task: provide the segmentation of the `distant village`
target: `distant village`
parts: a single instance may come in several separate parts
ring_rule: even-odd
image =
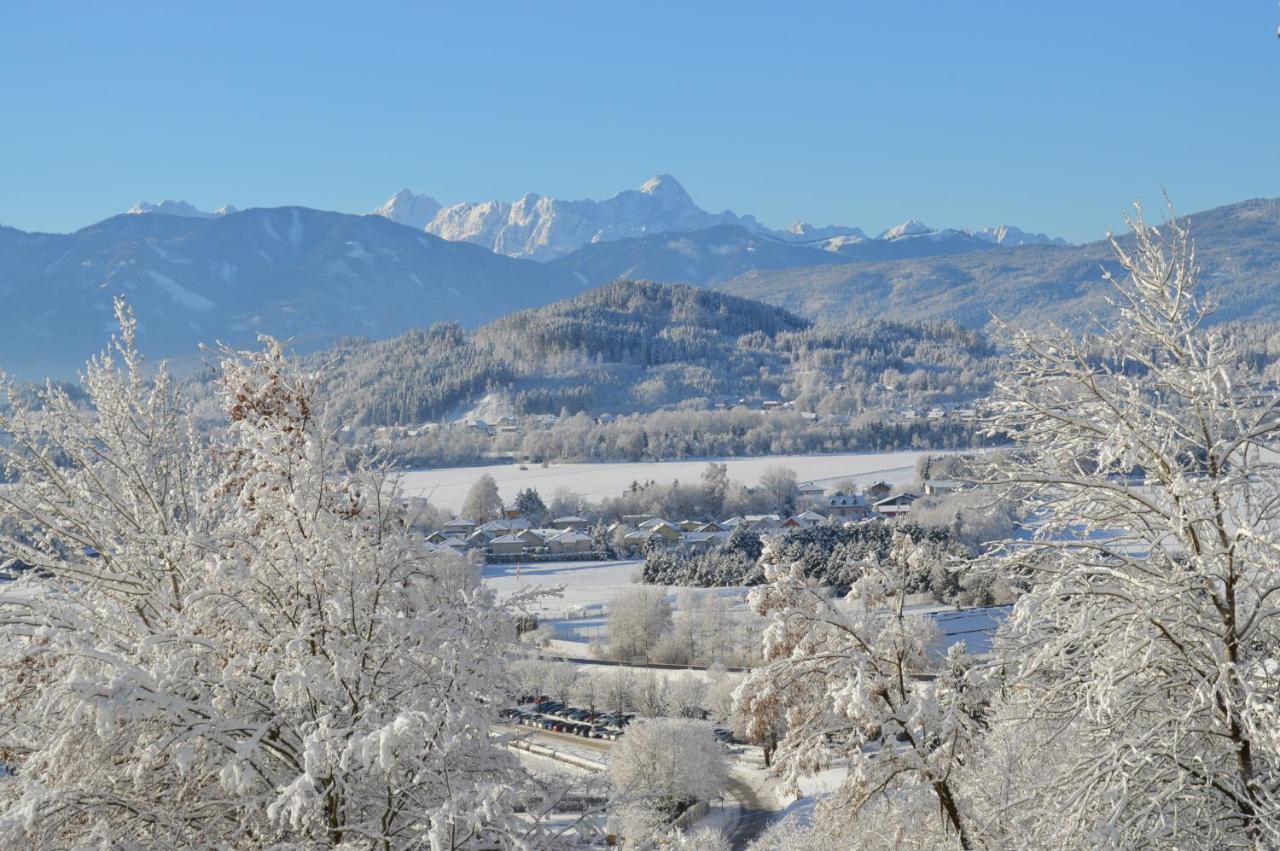
[[[428,531],[426,545],[434,551],[453,552],[490,563],[639,557],[658,549],[680,549],[690,552],[708,551],[724,545],[735,531],[742,530],[765,536],[825,524],[849,524],[872,520],[891,520],[908,515],[919,497],[951,494],[965,487],[960,481],[926,479],[919,492],[897,489],[882,480],[858,488],[853,492],[843,489],[828,494],[825,486],[814,482],[800,482],[798,503],[806,508],[792,515],[766,514],[735,516],[721,520],[693,518],[674,520],[651,515],[629,515],[605,525],[583,516],[567,515],[548,520],[546,527],[535,527],[516,507],[507,506],[504,517],[479,524],[463,518],[454,518]]]

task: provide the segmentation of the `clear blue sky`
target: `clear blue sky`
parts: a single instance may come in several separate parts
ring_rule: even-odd
[[[1008,222],[1081,240],[1097,238],[1139,194],[1153,203],[1164,185],[1184,212],[1250,197],[1280,195],[1280,8],[1274,0],[1129,2],[886,2],[402,3],[197,3],[12,3],[0,13],[0,223],[31,230],[67,231],[123,210],[140,199],[183,198],[204,207],[295,204],[363,213],[405,185],[447,202],[517,197],[527,190],[564,197],[604,197],[661,171],[674,173],[703,207],[753,213],[775,227],[795,220],[859,225],[873,232],[912,215],[936,226],[980,226]]]

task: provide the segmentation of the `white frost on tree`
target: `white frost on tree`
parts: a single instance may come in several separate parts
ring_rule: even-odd
[[[1115,317],[1091,334],[1057,329],[1012,334],[1013,366],[994,399],[992,429],[1012,436],[1024,447],[992,475],[1040,518],[1033,540],[1015,543],[998,566],[1002,575],[1030,585],[1030,592],[1017,604],[999,645],[1010,679],[996,717],[1023,729],[1001,729],[991,748],[991,763],[1016,774],[1016,808],[992,799],[993,826],[1029,847],[1274,847],[1280,840],[1276,701],[1280,682],[1280,471],[1276,463],[1280,397],[1257,381],[1240,356],[1229,329],[1205,327],[1208,312],[1197,285],[1198,269],[1189,233],[1175,218],[1162,231],[1144,224],[1139,210],[1131,241],[1112,241],[1124,275],[1113,278]],[[1009,761],[1010,742],[1023,759]]]
[[[664,589],[647,586],[637,586],[621,593],[608,604],[608,617],[609,655],[621,661],[646,660],[662,635],[670,628],[672,611]]]
[[[928,552],[897,532],[887,558],[871,557],[858,565],[860,576],[844,599],[834,599],[796,566],[778,564],[768,549],[764,555],[767,583],[751,591],[751,607],[770,619],[763,636],[765,664],[749,673],[734,695],[752,738],[766,741],[776,730],[786,730],[773,765],[796,790],[798,778],[827,769],[839,760],[847,760],[849,774],[835,795],[840,802],[841,823],[820,826],[815,842],[830,828],[844,834],[847,825],[886,805],[886,799],[929,800],[933,806],[915,806],[913,811],[937,812],[942,818],[922,818],[917,830],[953,836],[963,848],[973,847],[972,827],[954,776],[975,744],[977,695],[972,668],[957,644],[940,674],[929,652],[937,633],[928,617],[907,613],[904,604],[911,578]]]
[[[637,721],[630,726],[611,754],[609,772],[614,802],[629,829],[628,840],[633,843],[642,836],[646,839],[660,832],[682,806],[717,797],[726,787],[728,772],[725,751],[716,740],[709,722],[681,719],[656,718]]]
[[[13,483],[0,490],[0,510],[9,533],[0,549],[30,568],[5,588],[0,608],[0,753],[16,774],[0,783],[0,843],[6,847],[260,847],[461,848],[483,843],[525,846],[528,831],[511,815],[519,768],[489,740],[489,724],[512,622],[468,564],[431,558],[407,527],[386,475],[365,465],[351,471],[321,423],[309,381],[294,372],[273,340],[258,353],[224,355],[220,387],[227,420],[207,438],[198,434],[165,372],[148,380],[134,346],[134,319],[118,306],[123,335],[83,376],[91,405],[83,410],[52,384],[31,401],[10,389],[10,409],[0,420],[4,465]]]
[[[502,501],[496,481],[490,474],[483,474],[469,489],[464,501],[462,516],[476,523],[484,523],[503,518],[505,514],[505,507]]]

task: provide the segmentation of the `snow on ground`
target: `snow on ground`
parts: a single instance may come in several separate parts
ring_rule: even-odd
[[[587,656],[587,645],[596,641],[607,642],[607,612],[609,603],[619,594],[635,585],[643,562],[639,560],[616,561],[564,562],[543,562],[526,565],[502,564],[485,565],[482,572],[483,582],[495,589],[499,599],[505,599],[520,591],[535,588],[548,589],[563,585],[562,595],[546,597],[530,607],[530,611],[538,616],[539,624],[554,629],[554,651]],[[682,597],[690,595],[716,594],[724,599],[731,614],[741,615],[746,612],[746,587],[698,588],[689,589],[676,586],[648,586],[664,589],[674,612],[680,611]],[[598,612],[589,617],[572,616],[571,608],[599,606]]]
[[[966,652],[972,655],[982,655],[990,652],[993,634],[1009,615],[1012,606],[996,606],[983,608],[931,612],[930,615],[941,632],[936,651],[941,655],[953,644],[964,643]]]
[[[565,587],[562,595],[544,600],[541,612],[562,612],[571,607],[608,602],[621,590],[632,585],[643,564],[642,560],[619,560],[615,561],[586,561],[543,562],[528,564],[489,564],[484,566],[482,575],[484,583],[493,588],[500,599],[504,599],[523,589],[535,587],[546,589],[557,586]]]
[[[674,481],[697,482],[709,459],[692,461],[621,463],[577,463],[527,466],[523,471],[517,464],[446,468],[410,471],[403,474],[402,485],[405,495],[427,497],[435,506],[456,512],[461,509],[467,492],[477,479],[486,473],[494,477],[504,498],[512,500],[518,491],[533,487],[548,501],[557,488],[566,487],[584,497],[594,500],[619,496],[632,482],[654,480],[664,485]],[[869,482],[882,479],[892,484],[906,484],[913,480],[916,460],[923,455],[932,453],[910,451],[886,453],[856,453],[837,455],[794,455],[720,459],[711,459],[727,464],[730,479],[752,484],[758,481],[765,469],[773,465],[782,465],[795,471],[800,481],[813,481],[830,484],[843,479]]]
[[[544,598],[530,608],[541,624],[553,628],[556,652],[587,654],[587,645],[596,641],[607,642],[607,606],[617,595],[634,585],[642,565],[640,560],[617,561],[547,562],[519,566],[512,564],[486,565],[483,569],[483,581],[495,589],[500,599],[505,599],[522,590],[537,587],[545,589],[563,585],[562,595]],[[941,656],[954,643],[963,642],[968,652],[977,655],[989,653],[992,634],[1008,615],[1009,606],[958,610],[940,603],[911,606],[913,613],[926,614],[933,618],[941,633],[935,651]],[[674,611],[679,612],[683,592],[696,594],[715,593],[724,599],[730,613],[745,617],[747,588],[739,586],[708,589],[683,589],[677,586],[663,586]],[[591,617],[571,616],[571,608],[601,606]]]

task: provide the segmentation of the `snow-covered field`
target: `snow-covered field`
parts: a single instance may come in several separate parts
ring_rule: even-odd
[[[452,511],[460,510],[467,492],[477,479],[486,473],[494,477],[504,498],[510,500],[522,489],[533,487],[548,501],[559,487],[565,487],[591,500],[618,496],[634,481],[654,480],[662,484],[698,481],[708,462],[704,460],[638,463],[588,463],[532,465],[523,470],[516,464],[419,470],[403,473],[402,486],[406,495],[427,497],[435,506]],[[797,455],[718,459],[727,465],[729,478],[751,484],[757,482],[765,469],[773,465],[782,465],[795,471],[800,481],[831,483],[844,479],[866,482],[882,479],[892,484],[904,484],[913,480],[915,463],[925,452],[905,452],[829,455]]]
[[[509,564],[489,564],[484,566],[482,575],[485,584],[493,588],[501,600],[507,598],[521,590],[534,587],[546,589],[562,585],[564,590],[560,596],[547,598],[537,610],[543,612],[562,612],[571,607],[607,602],[623,589],[633,584],[633,578],[637,577],[643,562],[639,560],[618,560],[620,561],[548,562],[521,565]]]
[[[519,566],[509,564],[487,565],[483,568],[484,583],[494,588],[500,598],[505,599],[522,590],[533,588],[551,589],[558,586],[563,588],[561,595],[545,598],[531,608],[541,623],[554,629],[556,641],[566,643],[559,652],[566,652],[571,644],[588,645],[595,641],[607,641],[607,607],[611,600],[634,583],[643,563],[638,560],[619,561],[561,562],[540,563]],[[1004,606],[958,611],[939,603],[910,606],[916,613],[931,615],[941,632],[936,650],[941,655],[954,643],[963,642],[971,654],[983,654],[990,651],[991,635],[1008,614],[1008,607]],[[724,598],[730,612],[740,617],[746,614],[746,587],[691,589],[696,594],[715,593]],[[674,611],[680,609],[682,590],[679,586],[663,586]],[[603,610],[591,613],[589,617],[570,616],[570,609],[600,605]]]
[[[585,645],[597,640],[607,640],[607,620],[603,611],[590,617],[567,616],[573,607],[602,606],[606,612],[610,601],[634,583],[643,563],[639,560],[566,562],[537,563],[518,567],[512,564],[485,565],[482,574],[484,582],[495,590],[501,600],[521,591],[533,588],[549,589],[562,586],[562,594],[545,598],[529,609],[539,616],[540,623],[554,628],[556,640]],[[709,589],[693,589],[697,594],[713,593],[725,598],[731,612],[744,610],[746,589],[741,586]],[[682,589],[675,586],[655,586],[665,588],[673,609],[679,610]]]

